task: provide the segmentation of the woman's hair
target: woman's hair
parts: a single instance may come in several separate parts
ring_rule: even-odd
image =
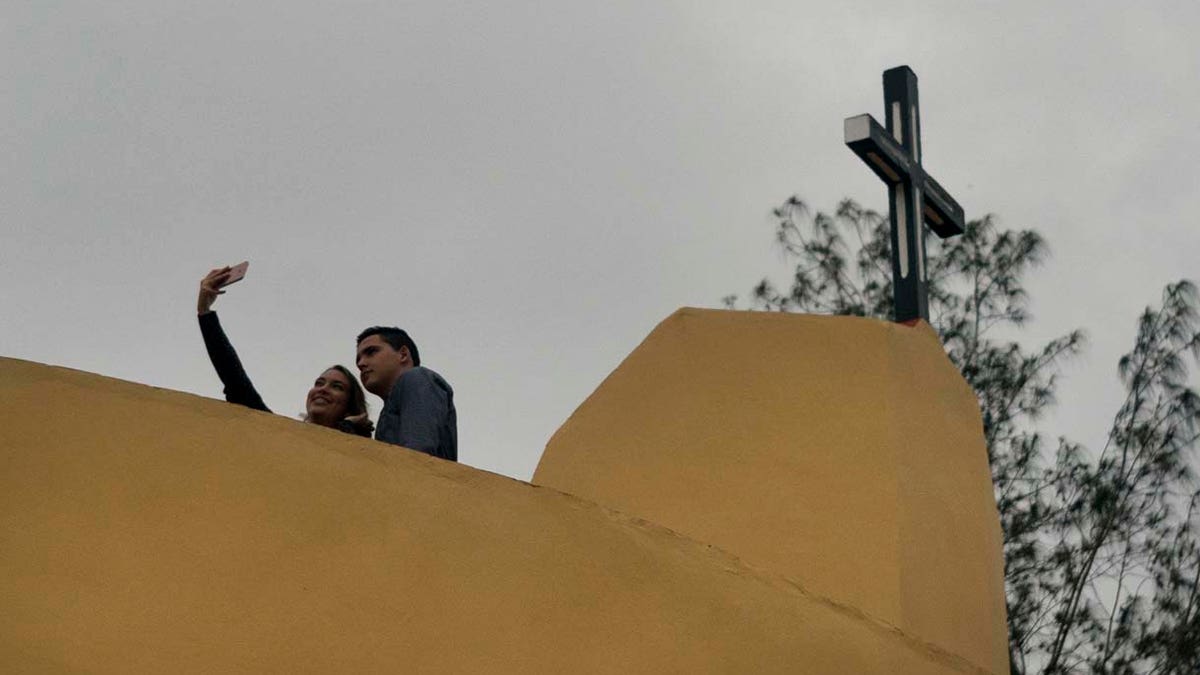
[[[340,364],[334,364],[325,370],[336,370],[346,377],[350,385],[348,392],[347,410],[344,416],[350,416],[368,413],[368,406],[364,390],[356,378],[347,367]]]

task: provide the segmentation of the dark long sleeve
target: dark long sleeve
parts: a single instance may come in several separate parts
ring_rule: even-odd
[[[248,377],[233,347],[222,329],[216,313],[211,311],[198,316],[201,331],[207,352],[214,367],[224,386],[224,393],[227,401],[257,410],[270,412]]]

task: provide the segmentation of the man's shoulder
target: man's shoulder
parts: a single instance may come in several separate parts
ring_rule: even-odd
[[[419,390],[434,387],[452,393],[452,388],[440,374],[424,366],[415,366],[402,374],[393,390],[393,395],[399,392]]]
[[[445,379],[440,373],[423,366],[417,366],[416,369],[422,372],[427,377],[434,381],[441,383],[442,386],[449,387],[449,385]]]

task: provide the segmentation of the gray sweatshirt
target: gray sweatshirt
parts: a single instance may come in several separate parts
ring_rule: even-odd
[[[375,436],[376,440],[398,445],[451,461],[457,461],[457,423],[452,388],[438,373],[417,365],[404,373],[394,385],[379,416]]]

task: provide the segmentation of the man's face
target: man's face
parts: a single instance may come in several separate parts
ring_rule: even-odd
[[[365,389],[378,396],[386,399],[392,387],[402,374],[412,366],[411,360],[407,347],[402,347],[398,350],[394,349],[378,335],[369,335],[358,344],[356,364],[360,372],[360,378]]]

